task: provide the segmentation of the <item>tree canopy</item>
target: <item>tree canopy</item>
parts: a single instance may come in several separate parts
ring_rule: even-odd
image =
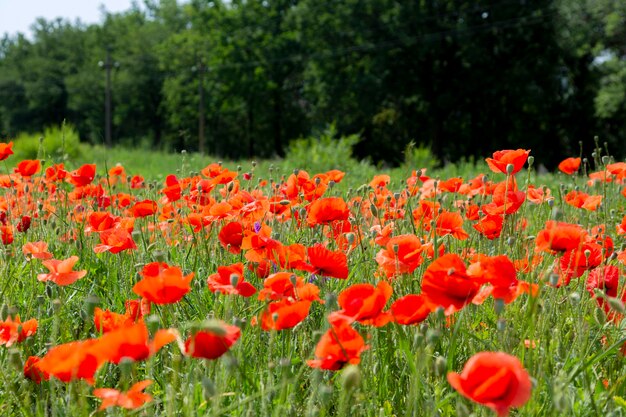
[[[105,72],[102,63],[111,58],[110,79],[113,142],[171,149],[201,150],[224,157],[282,156],[290,140],[324,130],[333,123],[341,134],[360,134],[361,140],[355,150],[359,156],[394,164],[403,159],[403,151],[410,142],[429,146],[440,160],[457,160],[508,148],[534,148],[537,159],[550,167],[565,154],[578,155],[581,141],[591,146],[597,134],[614,155],[626,154],[626,4],[616,0],[508,0],[488,1],[432,0],[399,2],[390,0],[261,0],[203,1],[147,0],[125,12],[104,15],[100,24],[87,25],[62,19],[34,22],[31,35],[4,36],[0,42],[0,133],[4,139],[67,120],[76,126],[84,141],[104,143]],[[199,138],[199,125],[204,125],[204,136]]]

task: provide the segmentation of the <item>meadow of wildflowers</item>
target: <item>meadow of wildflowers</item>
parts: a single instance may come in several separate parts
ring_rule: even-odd
[[[488,170],[469,177],[436,178],[419,166],[397,186],[382,172],[352,188],[341,186],[349,171],[271,173],[259,179],[253,163],[246,172],[213,162],[196,173],[171,173],[158,182],[117,165],[109,169],[91,164],[69,166],[37,160],[11,161],[13,143],[0,145],[4,171],[0,176],[0,301],[0,414],[8,416],[158,415],[431,416],[485,416],[626,415],[626,332],[625,309],[626,163],[617,162],[597,149],[592,162],[564,155],[557,183],[545,184],[532,173],[532,151],[522,149],[497,151],[486,159]]]

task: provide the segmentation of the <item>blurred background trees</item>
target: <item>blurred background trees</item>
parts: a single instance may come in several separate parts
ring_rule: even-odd
[[[59,20],[34,22],[31,35],[4,36],[0,43],[0,134],[4,140],[67,121],[75,125],[83,141],[104,144],[105,70],[97,64],[111,54],[112,142],[153,148],[199,150],[222,157],[281,156],[292,139],[325,131],[331,123],[340,135],[360,134],[354,154],[391,164],[399,163],[409,142],[429,147],[440,161],[483,156],[498,149],[523,147],[532,149],[537,160],[551,167],[566,155],[579,155],[579,141],[592,148],[596,134],[617,157],[626,154],[626,2],[615,0],[519,0],[471,1],[313,0],[151,1],[119,14],[107,14],[100,25],[86,25]]]

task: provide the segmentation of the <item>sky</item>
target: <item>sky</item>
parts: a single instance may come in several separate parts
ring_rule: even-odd
[[[30,27],[38,17],[43,17],[47,20],[53,20],[59,17],[68,19],[73,23],[78,17],[84,23],[97,23],[101,21],[100,5],[104,5],[108,12],[119,12],[127,10],[131,7],[132,0],[0,0],[0,38],[7,32],[11,35],[21,32],[30,37]]]

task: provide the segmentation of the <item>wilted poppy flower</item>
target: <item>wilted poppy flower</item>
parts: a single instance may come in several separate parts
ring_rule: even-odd
[[[184,276],[180,268],[162,263],[152,263],[145,266],[142,272],[143,279],[135,284],[132,291],[142,297],[143,297],[156,304],[169,304],[178,302],[184,295],[190,291],[190,283],[194,275],[194,272]]]
[[[203,330],[200,330],[191,335],[185,342],[184,347],[185,354],[192,357],[208,359],[217,359],[229,350],[232,345],[241,337],[241,330],[236,326],[229,325],[220,321],[214,320],[208,323]]]
[[[491,408],[501,417],[508,416],[510,408],[523,406],[530,399],[532,386],[530,377],[517,357],[501,352],[480,352],[469,359],[460,375],[451,371],[447,376],[448,381],[452,387],[465,397]]]
[[[360,363],[360,354],[368,348],[360,334],[350,326],[348,322],[344,320],[339,320],[331,324],[331,328],[324,333],[315,348],[315,355],[316,359],[307,361],[307,366],[328,370],[338,370],[347,364],[356,364]]]
[[[571,175],[578,171],[581,163],[581,157],[573,158],[575,157],[571,157],[567,158],[559,163],[558,168],[560,171],[568,175]]]
[[[8,144],[6,143],[0,143],[0,161],[2,161],[6,159],[15,152],[12,151],[13,142],[9,142]]]
[[[493,158],[486,158],[486,162],[491,170],[496,173],[501,173],[513,175],[520,171],[523,167],[527,160],[530,150],[518,149],[516,150],[507,150],[497,151],[493,153]],[[509,165],[513,166],[511,172],[507,172],[507,166]]]
[[[146,388],[154,382],[150,380],[145,380],[134,384],[127,392],[121,392],[115,389],[109,388],[104,388],[94,389],[93,395],[103,401],[99,408],[101,410],[114,406],[118,406],[127,409],[136,409],[153,400],[151,396],[142,392]]]
[[[256,293],[256,288],[248,282],[244,281],[243,266],[242,262],[227,266],[218,266],[218,272],[209,276],[207,280],[208,287],[211,292],[219,292],[223,294],[236,294],[246,297],[250,297]]]
[[[22,323],[18,315],[14,321],[10,316],[5,320],[0,322],[0,346],[5,345],[9,347],[17,342],[21,342],[36,333],[38,326],[38,322],[35,318]]]
[[[41,262],[50,272],[46,274],[38,274],[38,280],[43,282],[47,281],[51,281],[61,286],[69,285],[82,278],[87,274],[87,270],[73,271],[73,267],[79,260],[78,256],[72,256],[65,260],[60,260],[52,259]]]
[[[426,270],[422,282],[422,293],[432,305],[443,307],[448,315],[463,308],[467,304],[471,302],[473,298],[477,293],[481,283],[467,275],[465,265],[460,257],[455,254],[447,254],[440,257],[431,263]]]

